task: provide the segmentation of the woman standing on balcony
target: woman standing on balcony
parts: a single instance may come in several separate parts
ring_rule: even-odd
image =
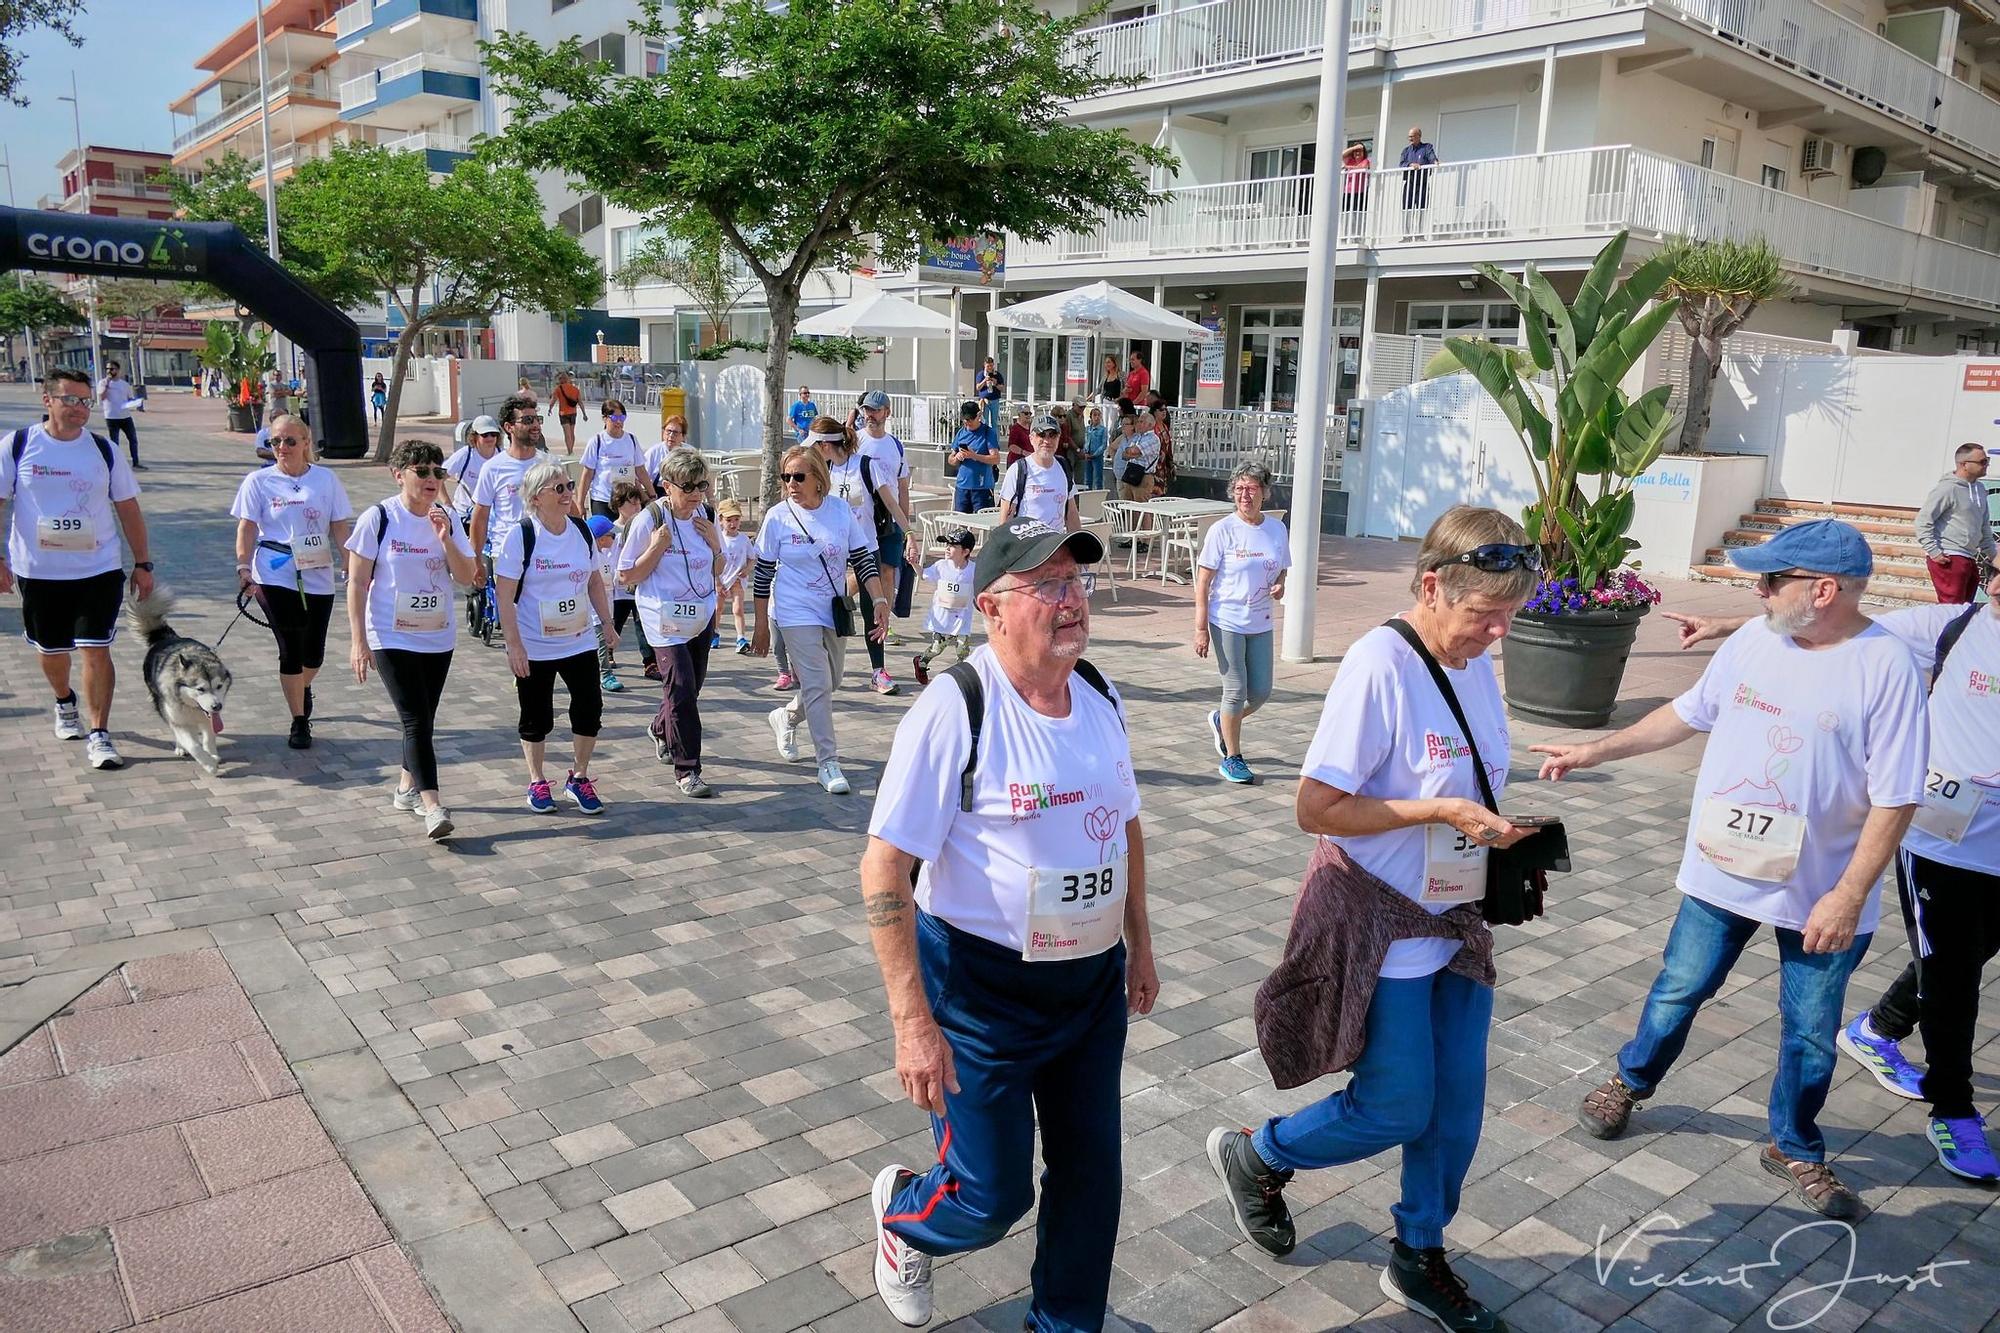
[[[1364,142],[1356,141],[1349,144],[1342,154],[1342,190],[1343,212],[1360,213],[1366,210],[1369,174],[1372,169],[1369,148]]]

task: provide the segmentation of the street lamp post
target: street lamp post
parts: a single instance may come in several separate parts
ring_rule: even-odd
[[[267,254],[274,262],[280,258],[275,193],[275,182],[270,121],[270,101],[263,6],[263,0],[252,0],[255,16],[262,165]],[[281,352],[288,350],[282,336],[273,329]],[[289,366],[284,377],[288,384],[291,377]],[[280,360],[287,363],[290,359],[288,355]]]
[[[1303,572],[1303,594],[1293,598],[1284,618],[1282,653],[1287,662],[1313,661],[1315,608],[1325,453],[1325,432],[1334,341],[1333,312],[1334,271],[1341,206],[1339,163],[1343,127],[1352,0],[1328,0],[1320,69],[1315,169],[1299,389],[1295,407],[1291,549],[1293,567]]]
[[[97,285],[95,277],[86,277],[88,307],[87,316],[90,336],[93,376],[102,376],[104,372],[98,317]],[[80,125],[80,99],[77,88],[75,72],[71,70],[72,94],[56,99],[69,102],[72,106],[79,189],[87,187],[86,157]]]
[[[24,325],[22,330],[27,347],[27,357],[30,379],[39,381],[40,377],[39,357],[32,328]],[[0,159],[0,171],[6,172],[9,207],[16,207],[14,184],[11,172],[11,151],[5,157]],[[16,269],[17,284],[25,293],[28,281],[24,270]]]

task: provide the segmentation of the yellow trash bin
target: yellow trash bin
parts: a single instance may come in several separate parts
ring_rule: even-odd
[[[673,415],[686,415],[687,394],[684,389],[677,387],[661,389],[659,409],[662,422]]]

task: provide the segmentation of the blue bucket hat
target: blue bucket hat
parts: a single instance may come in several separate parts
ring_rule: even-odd
[[[1750,574],[1770,574],[1795,569],[1820,574],[1848,577],[1866,577],[1873,573],[1873,553],[1862,533],[1850,524],[1834,519],[1821,519],[1787,527],[1772,539],[1756,546],[1732,548],[1728,554],[1733,565]]]
[[[615,531],[615,525],[611,519],[602,515],[595,515],[588,520],[588,528],[593,540],[599,540]]]

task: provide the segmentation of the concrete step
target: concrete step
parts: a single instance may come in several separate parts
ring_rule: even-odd
[[[1739,529],[1758,530],[1773,535],[1787,527],[1831,516],[1823,513],[1818,515],[1764,512],[1760,511],[1739,516]],[[1913,536],[1913,520],[1896,520],[1881,518],[1842,518],[1869,537],[1907,538]]]
[[[1916,514],[1915,507],[1841,502],[1829,504],[1764,496],[1755,506],[1759,512],[1787,516],[1799,521],[1832,517],[1852,521],[1860,519],[1913,522]]]
[[[1878,553],[1874,568],[1873,579],[1914,583],[1930,586],[1929,570],[1920,557],[1917,561],[1885,560]],[[1706,558],[1709,564],[1729,565],[1725,548],[1708,548]]]
[[[1920,584],[1896,577],[1885,577],[1878,569],[1863,600],[1869,603],[1892,606],[1934,604],[1938,598],[1927,578]],[[1728,583],[1747,588],[1754,586],[1755,577],[1744,573],[1726,562],[1717,551],[1710,550],[1708,563],[1693,566],[1689,574],[1698,581]]]
[[[1878,559],[1891,559],[1921,563],[1924,559],[1923,549],[1912,540],[1901,539],[1880,534],[1864,534]],[[1779,528],[1738,528],[1727,531],[1723,537],[1724,547],[1743,547],[1761,544],[1775,536]]]

